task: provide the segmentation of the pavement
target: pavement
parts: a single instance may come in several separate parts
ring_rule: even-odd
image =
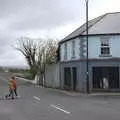
[[[70,91],[61,89],[51,88],[45,88],[53,91],[56,91],[60,93],[66,94],[66,95],[75,97],[78,96],[91,96],[89,97],[94,96],[120,96],[120,92],[92,92],[88,94],[83,93],[74,91]],[[32,84],[36,87],[41,87],[42,89],[42,86],[36,85],[35,81],[34,80],[30,80],[23,78],[17,77],[17,79],[21,79],[19,80],[24,81]]]
[[[10,100],[0,100],[0,120],[120,120],[120,98],[119,96],[115,96],[91,95],[84,95],[79,93],[63,91],[49,88],[43,88],[40,86],[36,86],[29,83],[25,81],[18,79],[17,78],[18,89],[18,93],[21,97],[20,99]],[[7,87],[8,75],[6,74],[0,74],[0,96],[4,95],[4,93],[8,92]]]

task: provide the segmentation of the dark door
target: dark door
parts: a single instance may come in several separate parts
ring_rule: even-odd
[[[66,89],[70,89],[71,87],[71,69],[69,68],[64,68],[64,88]]]
[[[77,80],[77,68],[72,68],[73,76],[73,90],[76,90]]]
[[[109,88],[114,88],[112,89],[116,88],[119,88],[119,71],[118,67],[113,67],[115,68],[109,68]]]
[[[101,83],[100,85],[102,77],[102,72],[100,68],[98,67],[93,67],[93,88],[101,88]]]

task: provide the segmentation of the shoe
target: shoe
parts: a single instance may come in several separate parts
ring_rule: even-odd
[[[20,96],[15,96],[18,98],[20,98]]]
[[[15,97],[10,98],[13,100],[14,98]]]
[[[5,99],[9,98],[8,97],[8,95],[5,95]]]

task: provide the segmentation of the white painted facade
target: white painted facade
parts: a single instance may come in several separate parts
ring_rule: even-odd
[[[81,59],[80,58],[80,40],[81,39],[77,38],[75,40],[74,38],[75,44],[75,58],[72,57],[72,49],[73,51],[72,46],[72,40],[68,41],[64,42],[66,43],[61,44],[60,49],[60,60],[62,61],[66,61],[64,58],[65,54],[65,44],[67,44],[67,61],[71,60]]]
[[[71,60],[76,60],[80,59],[80,44],[81,46],[80,41],[81,39],[79,38],[74,39],[75,41],[75,55],[74,59],[72,57],[73,52],[71,51],[73,50],[72,47],[72,40],[67,41],[63,43],[61,43],[60,48],[60,59],[61,61],[65,61],[64,57],[65,55],[65,44],[67,44],[67,59],[65,60],[69,61]],[[88,39],[88,54],[90,59],[105,59],[109,57],[102,57],[100,56],[101,52],[100,53],[101,49],[101,45],[100,36],[90,36]],[[111,35],[109,40],[110,52],[111,57],[110,55],[109,58],[116,58],[120,57],[120,36],[118,35],[111,36],[113,35]]]
[[[66,44],[61,44],[60,49],[60,61],[64,61],[64,45]]]
[[[111,51],[112,57],[120,57],[120,36],[114,36],[112,37],[110,43],[111,41]]]
[[[76,38],[75,41],[75,59],[80,59],[80,38]]]
[[[72,46],[72,42],[70,41],[68,41],[67,44],[68,44],[67,47],[67,60],[71,60],[72,54],[71,55],[72,52],[72,48],[71,50]]]

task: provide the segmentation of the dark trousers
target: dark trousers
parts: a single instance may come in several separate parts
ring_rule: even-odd
[[[17,91],[17,89],[14,89],[14,93],[17,97],[18,96]]]
[[[9,90],[9,92],[10,92],[8,96],[12,98],[14,98],[13,90]]]

